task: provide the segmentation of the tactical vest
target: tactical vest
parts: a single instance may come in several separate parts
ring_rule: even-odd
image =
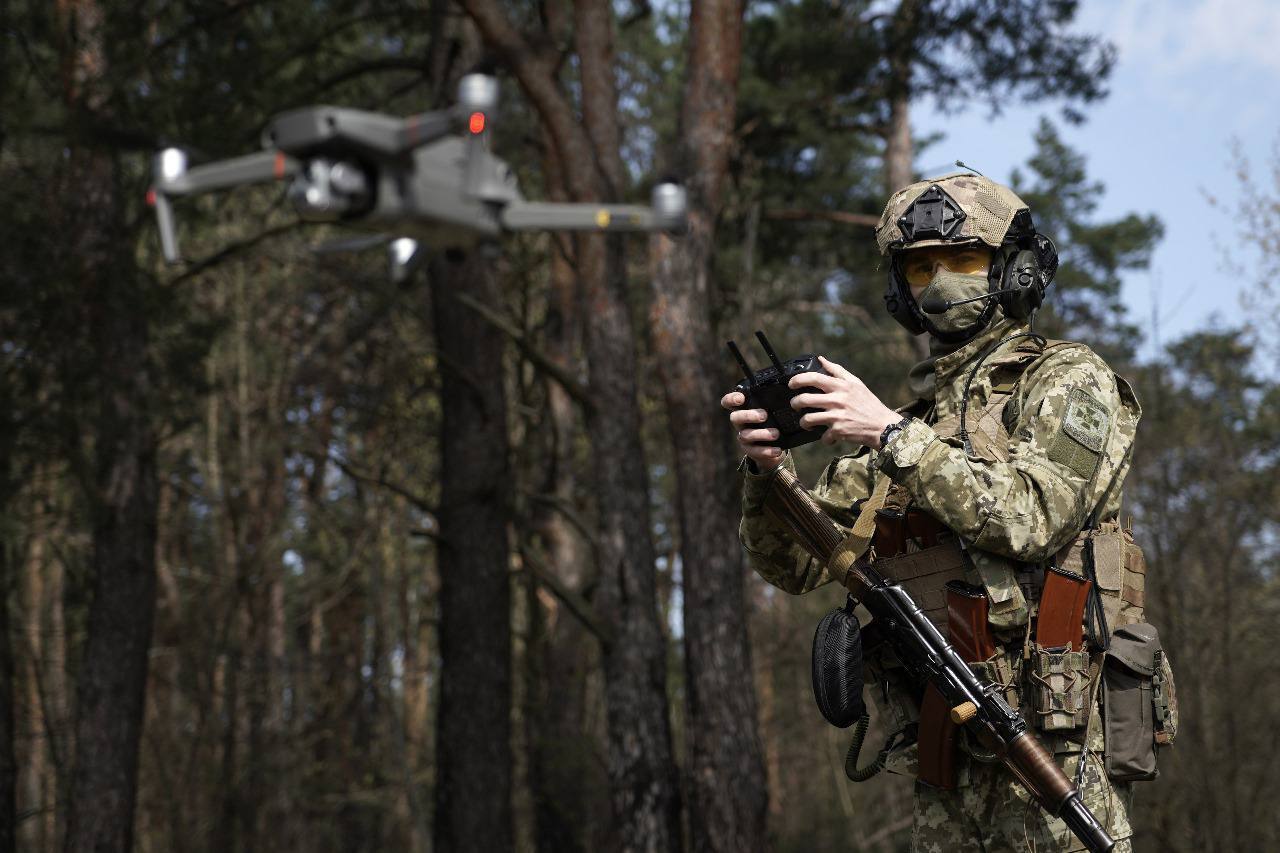
[[[877,529],[872,544],[877,570],[898,581],[945,634],[947,627],[945,588],[947,582],[959,580],[983,586],[992,604],[990,622],[997,628],[1012,629],[1034,616],[1047,564],[1082,574],[1084,543],[1092,537],[1094,565],[1107,623],[1112,628],[1142,621],[1146,571],[1144,558],[1129,529],[1122,529],[1116,518],[1101,519],[1095,527],[1083,531],[1046,564],[1020,564],[1010,560],[978,569],[965,553],[959,538],[913,508],[909,491],[895,484],[889,489],[884,508],[877,512]],[[1006,412],[1027,369],[1055,352],[1082,346],[1071,341],[1049,340],[1042,348],[1029,341],[1006,352],[993,355],[982,367],[1001,381],[993,385],[987,400],[971,400],[966,417],[966,429],[971,456],[990,462],[1009,462],[1010,424],[1017,419]],[[961,421],[959,412],[931,425],[938,438],[959,445]],[[901,411],[928,420],[928,407],[920,400]],[[1104,507],[1119,484],[1113,481],[1103,495],[1098,511]],[[1123,395],[1133,395],[1124,379],[1113,373]],[[1017,608],[1022,612],[1012,620],[1004,616]]]
[[[968,662],[978,677],[998,686],[1011,707],[1022,708],[1042,732],[1063,735],[1054,745],[1084,740],[1100,661],[1086,650],[1042,649],[1032,631],[1047,571],[1061,570],[1085,576],[1086,548],[1091,548],[1092,570],[1109,631],[1143,621],[1146,564],[1141,550],[1114,517],[1094,522],[1044,564],[1028,564],[1007,560],[992,561],[980,572],[958,536],[920,510],[913,510],[910,492],[894,484],[877,514],[871,553],[876,569],[899,582],[941,631],[954,640],[963,625],[949,626],[947,584],[959,581],[990,602],[989,621],[1003,645],[988,660]],[[997,379],[986,399],[971,400],[965,422],[970,454],[988,462],[1009,462],[1010,427],[1018,413],[1007,411],[1025,372],[1051,353],[1082,345],[1050,339],[1043,348],[1028,343],[990,358],[983,366]],[[890,654],[868,660],[872,677],[883,684],[883,696],[899,730],[914,723],[919,734],[915,769],[928,784],[953,787],[954,729],[944,704],[903,688],[892,671],[901,665]],[[959,413],[931,425],[940,439],[957,446],[962,443]],[[1126,467],[1120,465],[1094,513],[1106,508]],[[909,752],[886,760],[894,772],[910,772]],[[902,412],[928,420],[928,407],[919,401]],[[1133,395],[1123,377],[1115,376],[1123,397]],[[969,743],[960,738],[961,749],[982,760]],[[1166,664],[1165,673],[1171,695],[1173,677]],[[1176,728],[1176,705],[1168,738]],[[1021,619],[1007,618],[1018,611]]]

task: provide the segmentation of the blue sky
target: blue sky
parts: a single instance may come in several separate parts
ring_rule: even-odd
[[[1240,297],[1250,281],[1224,269],[1223,249],[1238,233],[1231,212],[1240,195],[1230,150],[1234,141],[1262,176],[1280,144],[1280,3],[1275,0],[1083,0],[1076,30],[1102,34],[1118,46],[1120,57],[1111,77],[1109,98],[1087,110],[1086,124],[1074,127],[1056,121],[1065,141],[1087,157],[1089,176],[1107,187],[1097,215],[1107,220],[1130,211],[1155,213],[1165,222],[1166,236],[1155,252],[1151,270],[1126,276],[1123,297],[1132,317],[1149,336],[1141,352],[1151,354],[1153,292],[1157,297],[1160,339],[1166,342],[1207,323],[1215,312],[1222,323],[1237,324],[1246,320]],[[993,120],[981,108],[956,116],[943,116],[923,102],[915,107],[913,122],[918,137],[944,131],[946,138],[917,155],[917,168],[945,170],[958,157],[1002,182],[1032,153],[1032,134],[1041,115],[1059,118],[1056,105],[1014,106]],[[1207,196],[1218,197],[1219,207],[1212,206]]]

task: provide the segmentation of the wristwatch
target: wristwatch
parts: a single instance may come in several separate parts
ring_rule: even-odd
[[[910,417],[904,417],[898,421],[887,426],[881,434],[879,449],[883,452],[887,447],[889,441],[904,428],[911,419]]]

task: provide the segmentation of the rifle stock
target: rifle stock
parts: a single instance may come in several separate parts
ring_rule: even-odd
[[[956,723],[966,725],[986,748],[993,752],[1047,812],[1064,820],[1075,836],[1093,853],[1109,853],[1115,843],[1081,799],[1080,792],[996,687],[983,683],[902,588],[876,571],[868,561],[858,558],[835,578],[870,611],[905,666],[944,698]],[[798,544],[829,568],[846,535],[820,508],[792,472],[780,467],[773,476],[766,509],[791,532]]]

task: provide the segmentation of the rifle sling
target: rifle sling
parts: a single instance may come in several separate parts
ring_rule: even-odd
[[[882,476],[869,498],[863,504],[852,529],[835,550],[827,566],[828,574],[848,587],[845,582],[848,571],[867,551],[875,531],[876,511],[883,508],[892,480],[887,476]]]

